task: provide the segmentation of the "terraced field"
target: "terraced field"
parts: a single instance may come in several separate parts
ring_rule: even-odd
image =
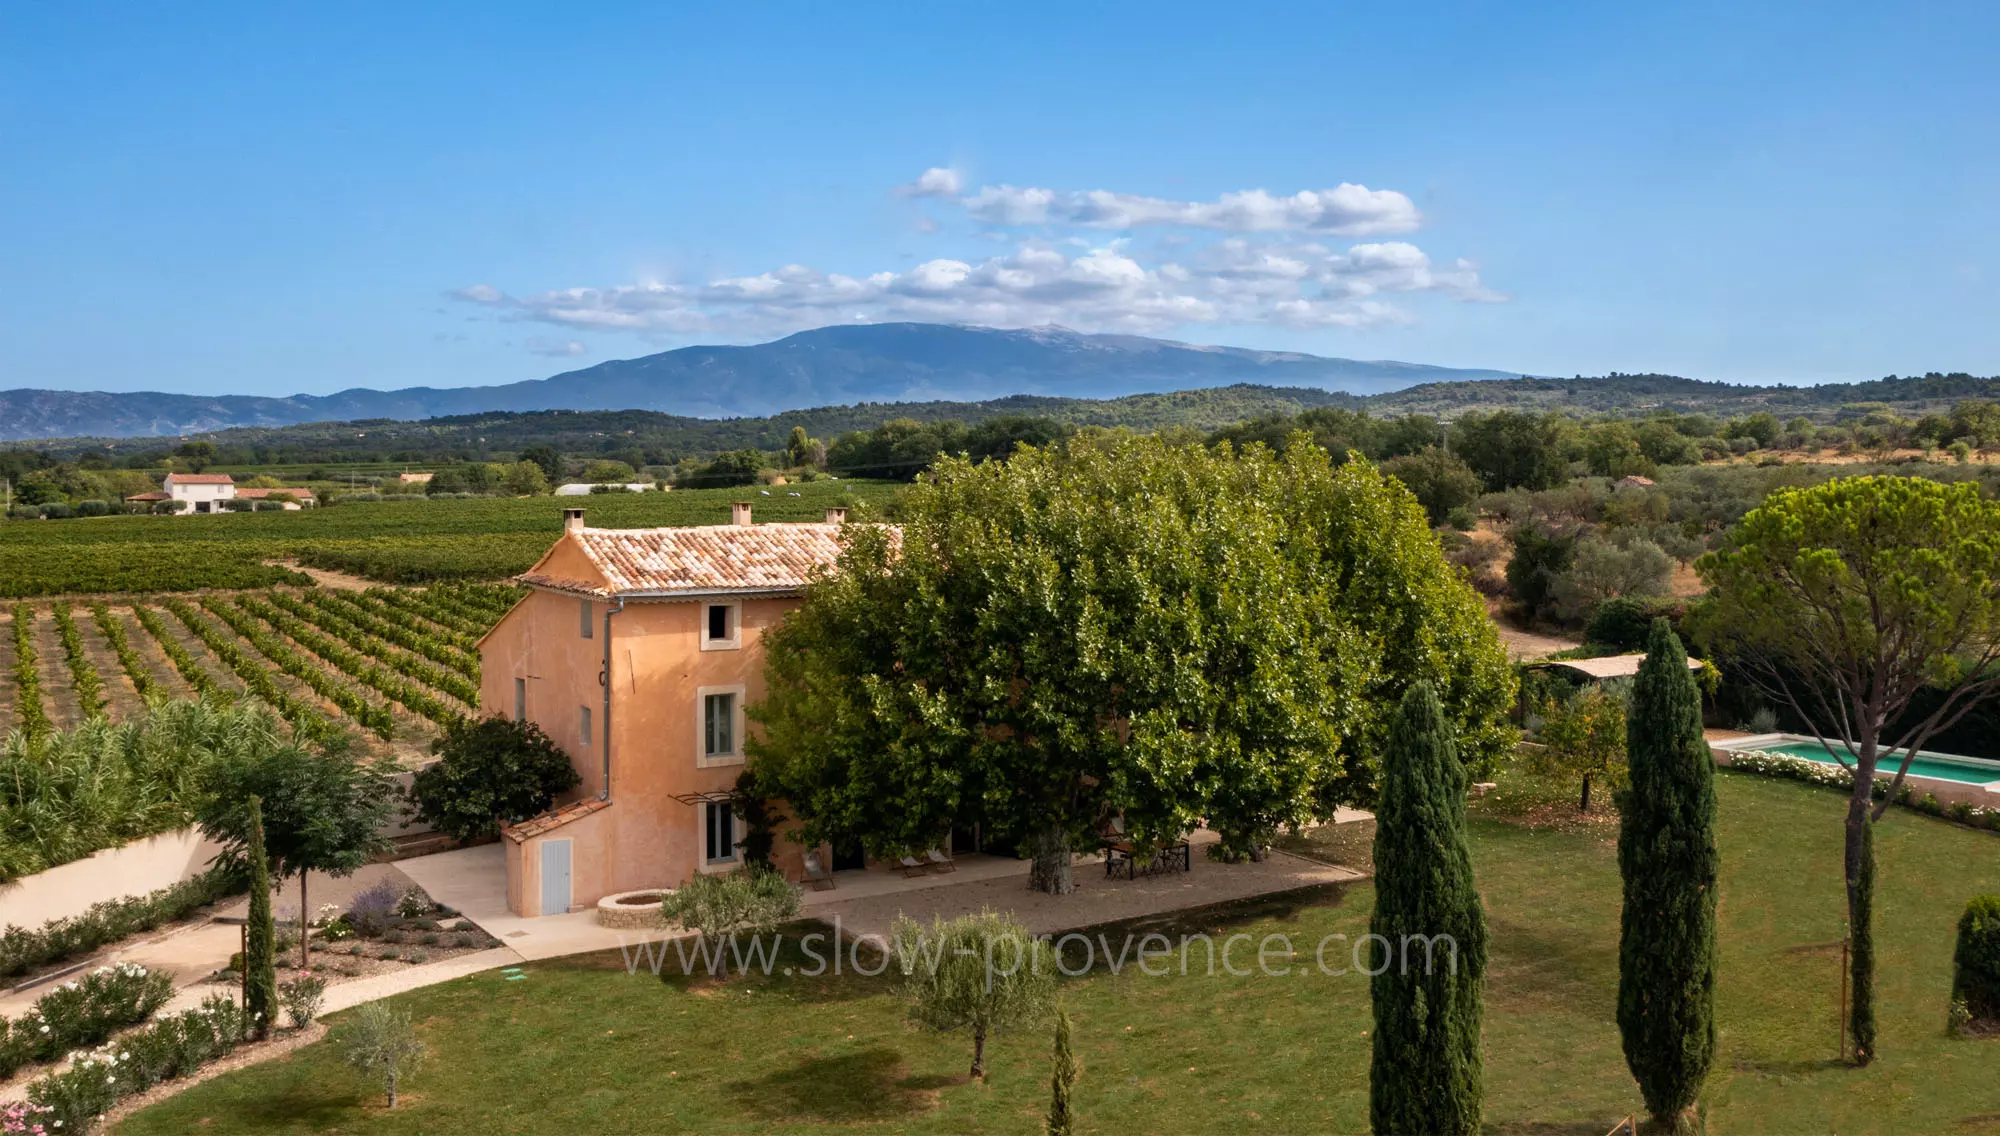
[[[407,760],[420,757],[441,728],[477,710],[479,675],[476,641],[521,595],[511,585],[460,584],[418,589],[377,588],[362,592],[291,588],[80,602],[63,600],[9,605],[0,632],[0,731],[17,729],[31,734],[66,729],[98,715],[118,720],[143,712],[147,699],[205,695],[228,701],[249,697],[264,701],[305,733],[322,736],[345,731],[369,754]]]

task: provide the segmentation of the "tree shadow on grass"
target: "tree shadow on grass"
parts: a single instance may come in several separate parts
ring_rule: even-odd
[[[1616,953],[1595,942],[1582,941],[1558,927],[1545,927],[1530,921],[1511,920],[1489,915],[1491,958],[1489,965],[1489,998],[1503,1002],[1551,997],[1575,1001],[1600,1000],[1616,996]],[[1496,976],[1504,976],[1505,982],[1493,982]]]
[[[777,949],[760,954],[746,939],[734,948],[725,945],[720,969],[707,962],[693,939],[634,943],[624,948],[564,958],[561,964],[571,969],[628,972],[633,978],[659,982],[679,991],[706,997],[748,984],[807,1004],[841,1002],[881,993],[892,970],[871,975],[853,973],[852,941],[841,942],[839,972],[835,973],[833,927],[819,920],[807,919],[786,924],[775,930]],[[859,953],[862,966],[873,971],[880,963],[879,953],[864,945]],[[748,963],[748,974],[740,968]],[[808,946],[807,938],[817,936]]]
[[[1553,1122],[1520,1121],[1482,1125],[1482,1132],[1488,1136],[1604,1136],[1618,1120],[1605,1121]]]
[[[764,1121],[807,1120],[835,1123],[890,1120],[912,1116],[935,1107],[938,1089],[965,1081],[965,1077],[905,1076],[900,1052],[879,1046],[835,1057],[808,1057],[795,1066],[756,1079],[729,1083],[725,1090],[745,1115]]]

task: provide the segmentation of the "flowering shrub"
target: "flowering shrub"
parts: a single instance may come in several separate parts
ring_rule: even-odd
[[[97,1044],[119,1030],[147,1019],[173,995],[170,976],[134,964],[101,967],[80,979],[67,981],[37,1000],[34,1007],[0,1032],[0,1075],[9,1075],[26,1063],[52,1061],[74,1048]]]
[[[44,1120],[49,1116],[49,1110],[39,1106],[18,1102],[0,1103],[0,1136],[51,1136]]]
[[[89,1132],[103,1114],[124,1097],[144,1091],[165,1080],[183,1076],[236,1048],[244,1034],[241,1009],[226,995],[214,995],[198,1008],[167,1016],[113,1044],[81,1054],[66,1068],[38,1079],[28,1086],[29,1101],[42,1111],[40,1117],[50,1136]]]
[[[1851,791],[1855,774],[1844,766],[1787,755],[1749,750],[1723,751],[1730,761],[1728,768],[1741,772],[1798,781],[1813,785]],[[1907,781],[1898,791],[1896,803],[1922,813],[1974,827],[2000,832],[2000,808],[1977,806],[1962,801],[1946,804],[1939,802],[1933,794],[1925,793],[1920,798]],[[1879,801],[1888,794],[1889,780],[1879,778],[1872,787],[1872,796]]]
[[[303,1028],[311,1023],[317,1016],[324,1000],[326,981],[305,971],[300,971],[295,979],[279,984],[280,1000],[291,1020],[294,1028]]]
[[[357,934],[365,938],[379,937],[394,917],[400,896],[394,885],[385,880],[356,895],[350,902],[345,919]]]

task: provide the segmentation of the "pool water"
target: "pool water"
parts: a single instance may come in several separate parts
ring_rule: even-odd
[[[2000,764],[1975,763],[1969,760],[1955,761],[1948,758],[1920,755],[1910,762],[1909,775],[1980,785],[2000,781]],[[1756,747],[1762,752],[1786,755],[1829,764],[1839,761],[1828,748],[1815,741],[1806,741]],[[1885,760],[1881,763],[1880,771],[1894,773],[1896,766]]]

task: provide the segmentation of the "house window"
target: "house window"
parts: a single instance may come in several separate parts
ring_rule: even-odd
[[[739,646],[740,605],[733,603],[707,604],[704,609],[700,645],[702,650],[733,649]]]
[[[735,697],[733,693],[704,694],[704,757],[711,759],[734,756],[736,751],[734,723]]]
[[[514,681],[514,695],[515,709],[514,714],[516,722],[525,722],[527,718],[526,711],[526,679],[518,676]]]
[[[707,803],[705,807],[705,863],[710,864],[720,864],[734,862],[737,858],[734,809],[729,803]]]
[[[579,600],[580,608],[580,636],[585,639],[593,638],[593,613],[592,606],[589,600]]]
[[[579,706],[579,735],[581,744],[586,747],[592,745],[592,712],[588,706]]]

